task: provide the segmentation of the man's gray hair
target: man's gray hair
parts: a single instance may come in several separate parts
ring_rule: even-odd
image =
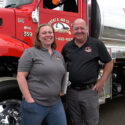
[[[77,22],[77,20],[82,20],[85,24],[87,27],[86,22],[85,20],[81,18],[78,18],[76,19],[72,22],[72,29],[73,27],[75,22]]]

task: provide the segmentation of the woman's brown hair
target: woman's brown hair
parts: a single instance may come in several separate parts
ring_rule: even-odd
[[[52,27],[52,29],[54,36],[54,40],[51,46],[53,49],[56,49],[57,45],[56,44],[55,33],[54,29],[51,25],[47,24],[42,24],[37,28],[35,37],[34,46],[37,48],[42,48],[42,45],[39,39],[39,33],[41,28],[45,26],[49,26],[51,29]]]

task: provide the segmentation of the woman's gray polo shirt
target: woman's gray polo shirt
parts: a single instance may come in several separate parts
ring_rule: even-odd
[[[34,47],[31,48],[27,49],[26,49],[23,54],[19,60],[18,68],[18,72],[29,72],[29,74],[27,80],[28,85],[31,95],[35,101],[37,103],[41,105],[48,106],[50,106],[57,103],[60,99],[61,86],[61,82],[64,74],[65,73],[65,69],[63,57],[58,51],[54,50],[52,55],[49,54],[47,49],[41,48],[42,49],[38,49]]]

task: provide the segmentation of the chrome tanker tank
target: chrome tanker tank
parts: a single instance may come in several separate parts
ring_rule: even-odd
[[[92,30],[90,32],[92,36],[102,40],[106,46],[113,60],[113,68],[112,72],[107,81],[104,88],[102,93],[99,99],[100,104],[105,103],[105,100],[108,98],[112,98],[117,97],[120,95],[125,95],[125,0],[90,0],[88,4],[88,12],[92,12],[90,13],[88,13],[90,25],[89,24],[90,28],[88,29]],[[103,73],[103,67],[100,71],[102,70]]]
[[[92,36],[96,37],[102,40],[108,47],[112,48],[112,57],[115,58],[125,58],[125,56],[122,56],[124,55],[119,53],[123,53],[125,50],[125,1],[123,0],[91,0],[93,1],[89,3],[92,8],[91,9],[91,15],[90,14],[92,24]],[[91,16],[92,15],[92,18]]]

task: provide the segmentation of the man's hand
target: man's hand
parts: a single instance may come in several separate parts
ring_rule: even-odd
[[[100,79],[98,79],[95,85],[92,89],[93,90],[97,90],[99,95],[100,94],[101,94],[103,90],[105,83],[106,82]]]
[[[100,79],[98,79],[94,87],[93,86],[93,90],[97,90],[100,95],[102,91],[106,82],[106,81],[108,78],[113,68],[113,62],[111,61],[105,64],[102,76]]]

